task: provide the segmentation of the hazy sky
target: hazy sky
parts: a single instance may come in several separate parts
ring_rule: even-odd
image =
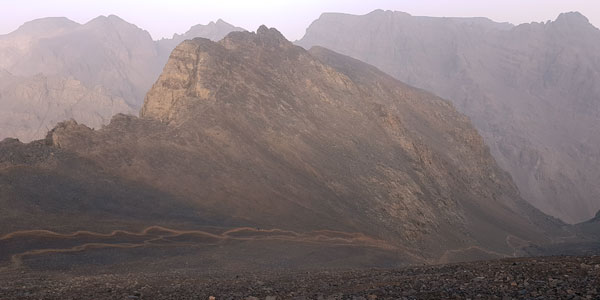
[[[342,12],[356,14],[364,14],[376,9],[394,10],[407,12],[413,15],[438,16],[481,16],[490,18],[496,21],[506,21],[516,24],[528,22],[554,20],[560,12],[578,11],[586,15],[596,27],[600,27],[600,0],[594,0],[305,0],[299,1],[277,0],[221,0],[215,1],[164,0],[0,0],[0,35],[14,30],[24,22],[37,18],[53,16],[64,16],[82,24],[99,15],[114,14],[149,31],[154,38],[171,37],[173,33],[184,33],[191,25],[204,24],[220,18],[232,24],[253,31],[261,24],[278,28],[288,39],[293,40],[301,38],[309,24],[323,12]]]

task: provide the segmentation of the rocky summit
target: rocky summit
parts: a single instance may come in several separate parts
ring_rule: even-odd
[[[219,271],[291,268],[386,267],[417,263],[424,264],[525,255],[572,237],[572,230],[557,220],[543,214],[522,200],[509,175],[500,169],[467,117],[456,111],[448,101],[405,84],[371,66],[323,48],[303,49],[286,40],[277,30],[262,26],[255,32],[232,32],[218,42],[200,38],[184,41],[173,52],[160,77],[147,94],[140,118],[117,114],[108,125],[96,131],[73,121],[60,123],[44,139],[26,144],[7,138],[0,146],[0,262],[5,269],[29,268],[120,271],[190,268]]]
[[[298,43],[305,47],[322,46],[372,64],[400,80],[435,93],[451,101],[458,110],[468,115],[482,135],[499,165],[511,174],[523,198],[544,212],[572,224],[588,220],[600,209],[600,151],[600,84],[600,32],[580,12],[562,13],[555,21],[516,25],[497,23],[485,18],[446,18],[418,17],[400,12],[378,10],[363,16],[330,13],[324,14],[308,28],[305,36]]]

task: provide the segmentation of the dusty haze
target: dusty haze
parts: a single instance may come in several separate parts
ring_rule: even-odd
[[[324,12],[335,12],[357,14],[365,14],[377,9],[404,11],[414,15],[444,17],[487,17],[499,22],[509,22],[516,24],[552,20],[560,13],[570,11],[578,11],[587,16],[596,27],[600,27],[600,12],[597,1],[579,0],[531,0],[525,1],[507,0],[455,0],[451,1],[443,0],[373,0],[369,1],[353,0],[333,0],[279,1],[269,0],[247,1],[243,0],[201,1],[180,0],[166,1],[153,0],[145,1],[119,1],[115,0],[97,1],[58,0],[54,1],[24,0],[20,1],[3,1],[2,10],[11,12],[0,17],[0,34],[10,32],[28,20],[53,16],[67,17],[80,23],[85,23],[99,15],[115,14],[149,31],[154,39],[170,38],[174,32],[181,33],[196,24],[205,24],[220,17],[242,28],[256,28],[263,24],[277,28],[290,40],[300,39],[310,23]]]

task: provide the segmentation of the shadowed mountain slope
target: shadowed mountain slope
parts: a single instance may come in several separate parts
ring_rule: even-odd
[[[140,117],[117,115],[107,127],[95,131],[71,121],[59,125],[43,140],[24,145],[11,139],[0,144],[0,175],[5,211],[3,231],[42,229],[64,232],[80,230],[139,230],[154,225],[201,230],[223,228],[209,238],[225,241],[216,253],[206,244],[201,252],[217,256],[210,264],[226,264],[228,252],[246,265],[252,261],[291,267],[310,266],[383,266],[420,262],[430,263],[518,255],[530,245],[544,245],[556,241],[563,224],[539,212],[521,199],[509,176],[497,166],[480,136],[467,119],[443,99],[404,84],[369,65],[322,48],[314,48],[309,52],[289,42],[276,30],[262,27],[256,33],[233,32],[217,43],[200,38],[183,42],[174,50],[161,76],[148,93]],[[131,242],[121,248],[152,247],[157,240],[172,243],[184,233],[168,232],[138,244]],[[12,259],[20,263],[28,254],[19,254]],[[229,248],[233,242],[245,243],[242,248]],[[81,223],[83,216],[95,221]],[[25,234],[10,234],[11,240]],[[128,233],[128,240],[138,237]]]
[[[564,13],[553,22],[524,24],[517,26],[496,23],[486,19],[413,17],[405,13],[378,10],[363,16],[339,14],[324,14],[308,28],[305,37],[297,43],[307,48],[319,45],[364,61],[377,67],[400,80],[435,93],[453,102],[457,109],[471,118],[475,126],[481,133],[499,165],[510,173],[524,198],[542,211],[571,223],[587,220],[600,208],[600,151],[600,84],[600,31],[591,25],[585,17],[578,13]]]

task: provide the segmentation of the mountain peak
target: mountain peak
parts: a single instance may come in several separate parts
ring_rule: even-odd
[[[132,25],[134,25],[126,21],[118,16],[112,14],[107,16],[102,15],[95,18],[91,20],[87,23],[84,25],[102,25],[102,26],[119,24]]]
[[[192,26],[189,30],[182,34],[174,34],[172,38],[176,41],[173,46],[174,47],[178,44],[185,39],[192,39],[196,37],[202,37],[210,39],[215,41],[220,40],[224,37],[229,33],[233,31],[245,31],[245,29],[238,27],[236,27],[226,22],[219,18],[216,22],[212,21],[205,25],[199,24]]]
[[[126,22],[125,20],[116,15],[112,14],[111,14],[109,15],[108,15],[107,19],[114,21],[117,21]]]
[[[215,24],[219,25],[234,26],[230,24],[219,18],[215,23]]]
[[[207,24],[205,25],[201,24],[197,24],[191,27],[184,35],[187,35],[202,31],[212,30],[227,29],[225,30],[238,29],[236,27],[226,22],[221,19],[219,19],[215,22],[216,21],[211,21]]]
[[[279,40],[283,40],[287,41],[287,40],[277,29],[273,28],[269,28],[265,25],[261,25],[257,30],[257,34],[258,36],[262,36]]]
[[[392,16],[399,16],[408,17],[412,16],[408,13],[400,11],[385,10],[379,9],[377,9],[373,11],[367,14],[367,15],[374,16],[379,16],[383,15]]]
[[[47,17],[33,20],[25,23],[18,28],[15,32],[36,33],[49,32],[62,29],[67,29],[79,26],[80,24],[73,21],[67,18],[63,17]]]
[[[574,11],[575,12],[570,12],[562,13],[558,16],[555,22],[559,23],[563,23],[572,25],[589,24],[589,19],[582,14],[578,12]]]

